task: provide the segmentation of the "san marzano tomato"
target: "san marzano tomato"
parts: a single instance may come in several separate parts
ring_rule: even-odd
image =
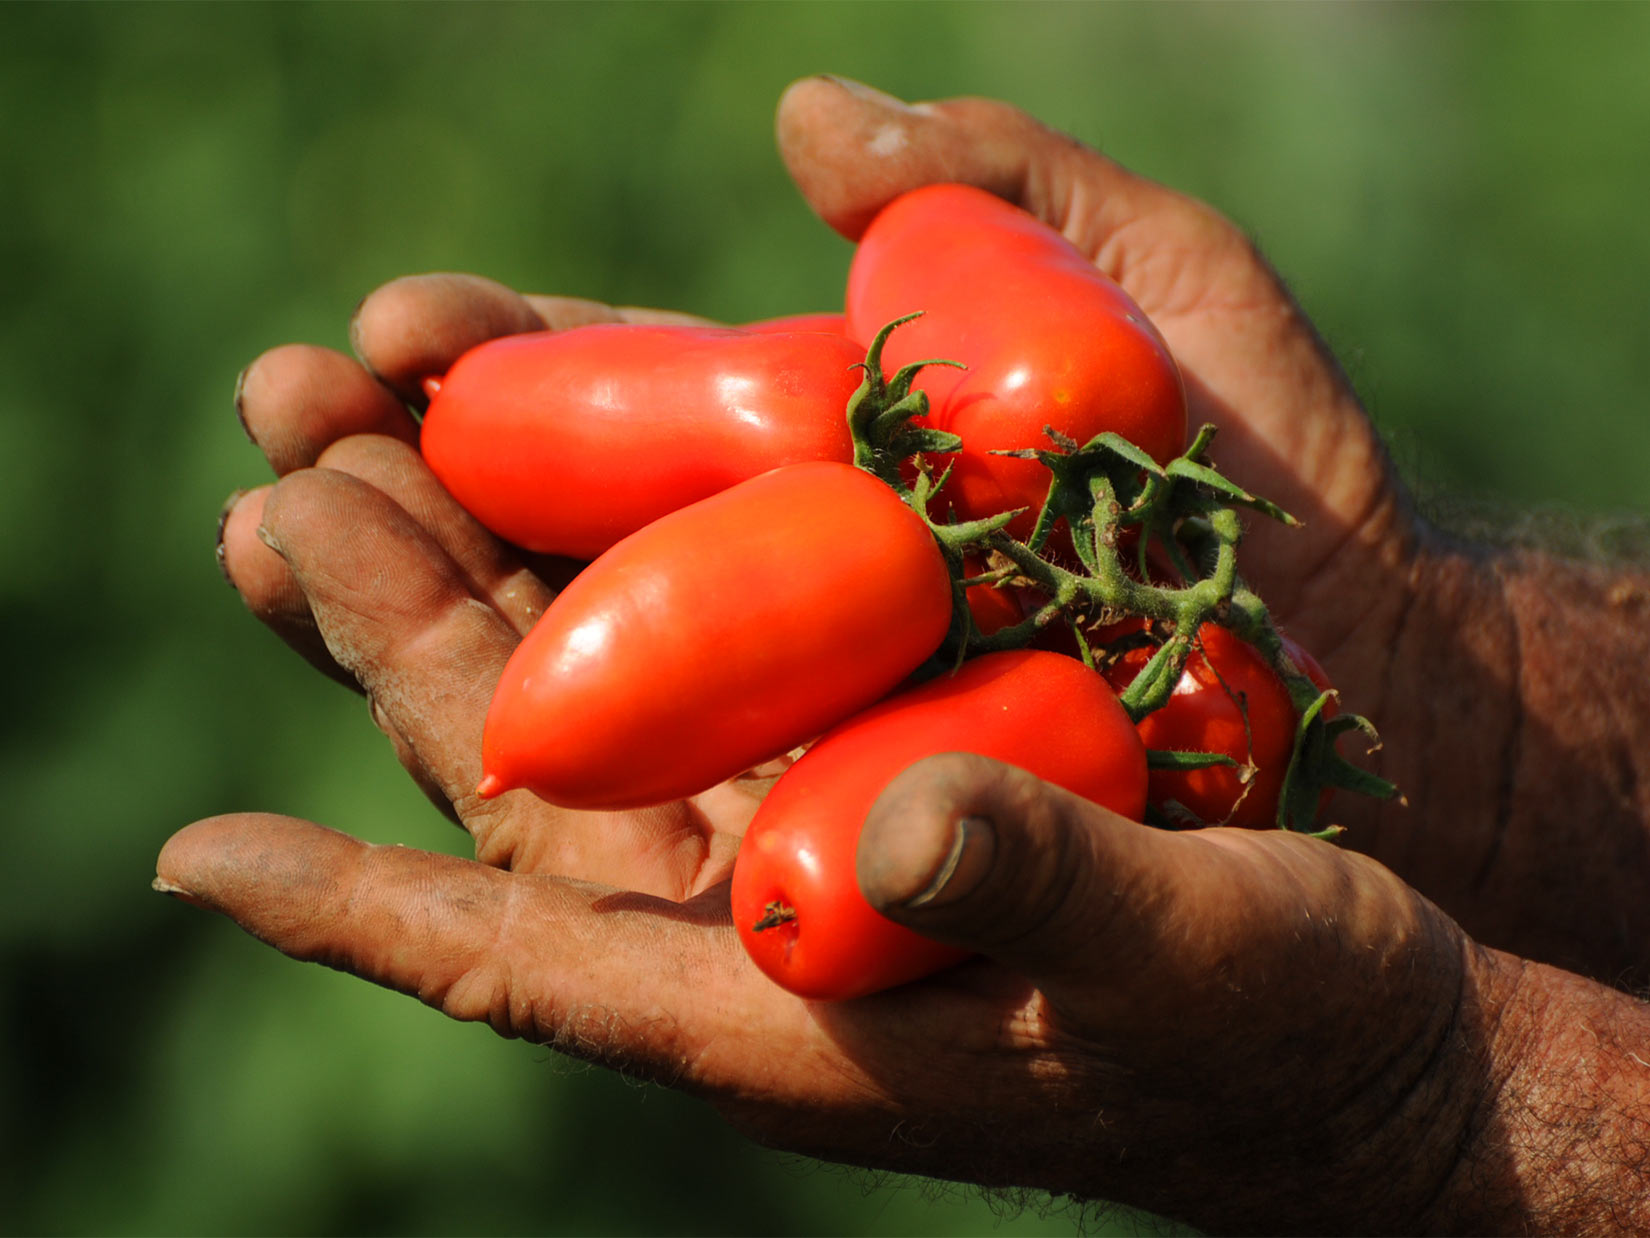
[[[484,796],[524,785],[555,804],[588,809],[634,808],[690,796],[795,747],[889,692],[937,648],[951,622],[952,590],[944,559],[925,523],[886,485],[850,464],[812,463],[779,468],[661,518],[618,544],[586,568],[549,607],[506,665],[486,721],[483,739]]]
[[[959,951],[917,935],[874,911],[858,889],[854,857],[864,817],[879,794],[896,775],[925,756],[968,751],[1012,764],[1132,819],[1142,818],[1146,793],[1146,759],[1140,738],[1105,680],[1077,660],[1044,651],[1023,650],[983,655],[955,671],[890,698],[830,730],[779,779],[761,806],[740,847],[732,887],[732,910],[741,938],[754,961],[774,980],[801,996],[828,1000],[859,996],[927,975],[964,957]],[[777,915],[778,922],[759,930],[754,926]]]
[[[538,332],[495,339],[467,352],[437,382],[422,428],[421,449],[431,469],[458,501],[494,533],[526,549],[589,559],[656,518],[780,465],[817,460],[852,461],[852,445],[845,419],[846,404],[861,380],[863,350],[838,334],[814,330],[749,332],[730,329],[601,324],[557,332]]]
[[[1056,230],[987,192],[963,185],[943,184],[918,189],[897,198],[876,216],[859,243],[850,271],[846,303],[849,334],[868,340],[884,323],[921,310],[922,317],[892,333],[883,355],[887,370],[934,357],[962,362],[966,369],[932,366],[915,383],[930,394],[933,427],[960,435],[964,444],[944,493],[966,519],[1042,503],[1049,477],[1036,462],[991,455],[995,450],[1049,447],[1045,426],[1082,443],[1113,430],[1165,463],[1184,448],[1187,429],[1186,400],[1179,371],[1163,339],[1135,302]],[[1011,529],[1022,536],[1032,523],[1030,515]]]

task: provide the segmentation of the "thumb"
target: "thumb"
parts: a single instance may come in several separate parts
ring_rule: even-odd
[[[857,852],[857,874],[864,897],[883,915],[919,933],[990,957],[1053,992],[1081,985],[1085,998],[1122,968],[1134,969],[1155,951],[1154,937],[1173,928],[1174,908],[1185,899],[1185,869],[1199,860],[1171,834],[1141,826],[1011,766],[968,754],[950,754],[919,761],[890,783],[868,814]]]
[[[1062,231],[1080,249],[1096,259],[1109,244],[1127,240],[1123,225],[1145,213],[1166,213],[1186,226],[1203,227],[1209,223],[1188,200],[1138,175],[1011,105],[978,97],[910,104],[854,81],[830,76],[816,76],[793,83],[783,95],[777,109],[776,134],[780,155],[809,205],[830,227],[856,241],[879,210],[898,195],[930,183],[955,182],[979,187],[1022,207]],[[1121,265],[1127,256],[1117,253],[1101,264],[1109,269]]]

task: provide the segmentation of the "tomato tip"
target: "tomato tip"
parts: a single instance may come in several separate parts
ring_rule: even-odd
[[[483,799],[491,799],[507,789],[502,779],[495,774],[490,772],[485,774],[476,787],[476,794]]]

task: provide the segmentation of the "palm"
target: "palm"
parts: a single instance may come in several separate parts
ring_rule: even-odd
[[[500,815],[460,817],[477,842],[477,858],[489,865],[524,874],[574,875],[608,884],[622,884],[640,893],[675,901],[689,900],[729,880],[738,843],[769,781],[755,778],[734,780],[687,800],[629,812],[593,813],[559,810],[521,791],[507,795]]]

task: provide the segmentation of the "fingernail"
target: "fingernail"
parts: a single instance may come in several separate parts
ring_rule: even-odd
[[[261,521],[256,530],[256,534],[261,542],[269,548],[279,554],[283,553],[280,545],[274,536]]]
[[[995,849],[994,831],[990,822],[982,818],[969,817],[957,821],[951,846],[925,888],[904,903],[907,908],[919,908],[945,905],[969,893],[979,885],[989,870]]]
[[[885,108],[903,111],[910,110],[910,105],[897,97],[853,79],[832,74],[824,74],[820,76],[859,98]]]
[[[371,371],[364,356],[360,323],[361,312],[371,295],[370,291],[359,299],[351,312],[348,322],[348,337],[353,356]]]
[[[236,380],[234,394],[234,408],[237,419],[243,432],[249,441],[256,445],[256,440],[251,431],[245,414],[244,401],[246,380],[252,366],[248,365],[240,371]]]
[[[233,588],[235,583],[228,570],[224,539],[226,525],[235,507],[248,491],[238,488],[230,494],[220,508],[217,519],[215,549],[215,558],[220,573],[228,584]]]
[[[151,888],[155,891],[169,896],[195,907],[210,909],[207,903],[184,887],[158,875],[151,883]]]

